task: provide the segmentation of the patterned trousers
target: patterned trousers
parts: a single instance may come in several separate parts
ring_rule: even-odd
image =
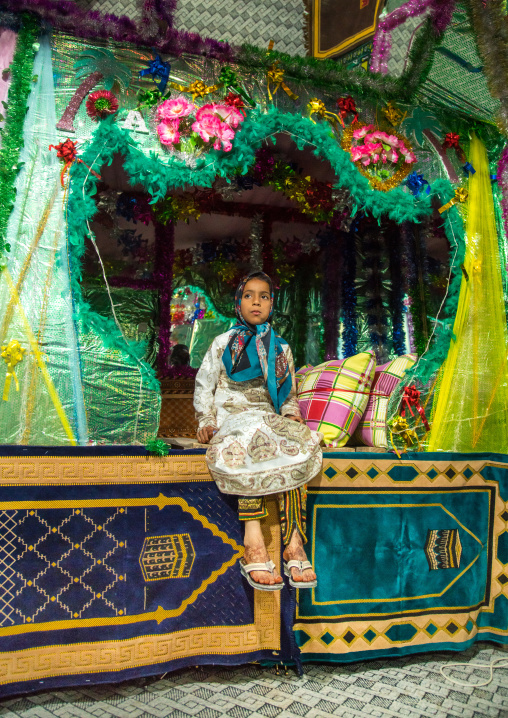
[[[283,543],[287,545],[290,541],[294,531],[296,529],[302,538],[303,543],[307,543],[306,532],[306,508],[307,492],[306,485],[277,495],[278,499]],[[239,497],[238,511],[240,520],[244,521],[260,519],[267,517],[268,513],[266,506],[266,496],[259,497]]]

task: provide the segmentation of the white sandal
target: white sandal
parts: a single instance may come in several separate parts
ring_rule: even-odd
[[[274,562],[270,560],[264,563],[257,563],[245,564],[242,559],[240,562],[240,569],[242,574],[246,579],[250,586],[257,590],[270,591],[279,591],[284,587],[284,583],[282,582],[274,584],[262,584],[253,580],[250,575],[250,571],[266,571],[274,575],[274,571],[276,567]]]
[[[289,578],[289,582],[292,587],[297,588],[313,588],[317,586],[317,579],[310,581],[305,582],[301,581],[300,582],[294,581],[292,577],[291,568],[298,568],[301,574],[306,569],[312,568],[312,564],[308,560],[304,561],[298,560],[291,560],[287,562],[284,562],[284,574]]]

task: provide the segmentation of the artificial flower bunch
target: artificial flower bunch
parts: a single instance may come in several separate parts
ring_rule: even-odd
[[[353,131],[351,153],[353,161],[360,162],[363,167],[369,167],[373,174],[381,178],[389,177],[395,166],[409,165],[416,162],[416,157],[401,137],[377,129],[372,125],[365,125]]]
[[[232,148],[232,141],[235,135],[235,131],[245,118],[237,97],[230,93],[222,103],[210,103],[198,108],[193,102],[182,96],[166,100],[158,106],[156,116],[158,121],[157,132],[161,143],[165,146],[181,151],[194,153],[208,147],[213,143],[213,149],[229,152]]]

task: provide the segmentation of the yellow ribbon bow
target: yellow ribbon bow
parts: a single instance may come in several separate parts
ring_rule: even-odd
[[[394,127],[401,123],[405,118],[408,112],[403,113],[389,101],[386,107],[381,109],[386,118]]]
[[[17,340],[11,340],[7,346],[2,346],[1,356],[7,364],[7,371],[4,385],[3,400],[7,401],[9,397],[10,384],[12,379],[14,379],[16,387],[16,391],[19,391],[19,383],[14,368],[23,358],[24,352],[26,351]]]
[[[399,416],[395,416],[388,424],[390,432],[390,439],[395,452],[400,460],[400,454],[395,445],[393,439],[393,434],[400,436],[405,445],[405,451],[416,442],[418,446],[418,450],[420,450],[420,443],[417,434],[413,429],[409,429],[407,421],[404,417]]]
[[[464,188],[458,188],[455,190],[455,194],[450,201],[438,209],[439,213],[441,214],[445,211],[451,208],[454,204],[459,203],[464,203],[468,198],[468,191]]]
[[[323,101],[314,98],[311,99],[307,105],[309,112],[309,118],[315,125],[316,123],[312,116],[313,114],[317,114],[320,117],[327,120],[328,118],[332,125],[336,127],[336,123],[335,120],[338,120],[344,128],[344,123],[342,119],[339,115],[327,110],[325,105]],[[334,119],[329,119],[330,118],[336,118]]]
[[[273,96],[277,92],[280,86],[292,100],[297,100],[298,96],[291,91],[284,81],[284,71],[278,65],[278,61],[275,61],[269,68],[267,74],[267,88],[269,99],[273,101]],[[271,95],[270,84],[276,85]]]
[[[212,86],[206,86],[202,80],[196,80],[189,84],[188,86],[176,83],[170,83],[171,87],[181,92],[191,93],[193,101],[197,98],[205,97],[204,96],[216,91],[220,88],[220,85],[216,84]]]

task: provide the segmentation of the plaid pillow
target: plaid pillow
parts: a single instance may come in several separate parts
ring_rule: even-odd
[[[298,389],[298,397],[301,413],[310,429],[322,432],[325,444],[337,447],[344,446],[355,430],[368,402],[370,388],[374,375],[376,361],[374,351],[368,351],[343,360],[329,361],[305,371],[299,382]]]
[[[306,374],[314,368],[313,365],[308,364],[310,365],[304,365],[298,369],[298,370],[295,374],[296,381],[297,387],[298,387],[301,381],[305,374]]]
[[[388,448],[388,441],[386,424],[387,416],[387,410],[390,396],[400,382],[406,372],[416,361],[418,355],[412,354],[400,356],[388,363],[377,367],[375,373],[370,395],[365,412],[361,418],[353,437],[353,441],[363,445],[382,448]]]

